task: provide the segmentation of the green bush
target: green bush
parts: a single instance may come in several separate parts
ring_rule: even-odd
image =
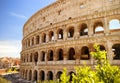
[[[12,82],[8,81],[5,79],[1,77],[0,78],[0,83],[10,83]]]

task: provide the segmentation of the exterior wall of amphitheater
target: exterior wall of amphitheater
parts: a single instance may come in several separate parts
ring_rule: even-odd
[[[67,68],[68,72],[66,73],[71,74],[71,72],[75,72],[73,70],[75,66],[80,66],[84,64],[85,60],[86,64],[92,67],[95,63],[95,60],[91,57],[89,53],[94,50],[93,48],[93,44],[96,43],[99,45],[101,50],[106,50],[107,52],[107,57],[113,65],[120,65],[120,26],[119,27],[113,26],[117,29],[112,29],[111,27],[113,21],[120,25],[120,4],[120,0],[57,0],[57,1],[35,13],[25,24],[23,28],[23,38],[22,42],[21,61],[21,66],[20,70],[21,74],[21,77],[27,80],[33,81],[38,80],[49,80],[58,79],[60,75],[63,70],[63,68]]]

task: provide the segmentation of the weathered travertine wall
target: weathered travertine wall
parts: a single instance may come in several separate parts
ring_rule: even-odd
[[[56,2],[42,9],[33,15],[25,24],[23,28],[23,38],[22,42],[21,61],[21,76],[25,79],[33,81],[36,80],[49,80],[58,79],[64,67],[68,68],[68,74],[72,74],[70,73],[73,72],[74,66],[80,66],[84,64],[84,60],[89,66],[93,66],[95,64],[95,60],[91,57],[89,53],[94,50],[93,48],[93,44],[96,43],[100,45],[101,50],[106,50],[107,52],[107,58],[110,59],[111,64],[116,65],[120,65],[120,26],[119,27],[115,26],[115,24],[112,28],[112,22],[117,23],[119,26],[120,24],[120,0],[57,0]]]

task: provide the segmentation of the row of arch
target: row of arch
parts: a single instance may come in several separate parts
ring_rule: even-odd
[[[55,51],[51,49],[47,52],[45,51],[41,51],[40,53],[38,52],[33,53],[29,54],[25,54],[21,56],[22,63],[23,62],[34,62],[36,63],[40,61],[42,62],[43,61],[61,61],[65,59],[63,58],[67,58],[67,60],[74,60],[78,59],[83,60],[89,60],[91,58],[90,55],[90,50],[91,52],[90,48],[92,47],[84,46],[79,50],[74,48],[75,47],[70,47],[67,52],[67,54],[65,53],[66,51],[64,49],[60,48]],[[119,61],[120,57],[120,43],[116,43],[118,44],[114,44],[112,47],[111,51],[113,51],[115,56],[112,58],[116,60],[118,59]],[[104,45],[100,45],[100,49],[102,50],[106,50],[107,51],[105,46]]]
[[[52,80],[57,79],[55,80],[60,79],[60,77],[62,73],[62,71],[56,71],[58,72],[54,74],[53,71],[49,71],[45,72],[44,70],[39,71],[37,70],[21,70],[21,75],[23,79],[31,81],[34,81],[41,80],[39,81],[50,80],[48,81]],[[71,71],[67,73],[69,74],[67,75],[70,75],[70,82],[72,79],[71,80],[72,77],[72,73],[76,74],[72,71]]]
[[[80,25],[76,27],[73,25],[70,26],[65,30],[62,28],[57,29],[57,31],[52,31],[54,30],[49,31],[48,34],[45,32],[41,34],[39,34],[35,36],[31,37],[33,38],[28,38],[23,41],[23,48],[25,48],[35,45],[42,43],[46,43],[47,42],[61,39],[68,38],[72,38],[76,36],[78,37],[82,36],[89,35],[89,33],[92,31],[88,28],[91,28],[94,35],[95,34],[102,34],[106,33],[107,27],[105,27],[105,25],[102,21],[98,21],[93,24],[93,28],[89,27],[87,23],[83,23]],[[119,20],[115,19],[110,21],[110,25],[109,26],[113,27],[109,29],[120,29],[120,27]],[[117,27],[115,27],[112,25],[116,24],[118,24]],[[115,23],[113,24],[113,21]]]

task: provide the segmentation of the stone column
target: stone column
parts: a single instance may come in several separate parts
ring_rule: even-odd
[[[39,45],[41,42],[41,36],[39,34]]]
[[[34,51],[32,54],[32,64],[34,61]]]
[[[104,28],[105,32],[104,30],[105,34],[105,35],[109,35],[110,34],[109,25],[109,21],[108,23],[106,16],[104,19]]]
[[[57,30],[54,30],[54,41],[57,41]],[[56,28],[55,27],[55,29],[56,29]]]
[[[26,48],[28,48],[28,40],[26,40]]]
[[[75,50],[75,52],[76,64],[79,64],[80,62],[80,54],[79,47],[76,47]]]
[[[46,36],[46,43],[50,42],[49,41],[49,33],[47,31]]]
[[[48,51],[46,49],[45,56],[45,62],[47,65],[48,57],[47,59],[48,53]]]
[[[41,55],[41,51],[39,49],[38,54],[38,64],[41,60],[40,61],[41,57],[40,59]]]
[[[63,37],[65,41],[67,38],[67,30],[66,26],[62,26],[64,27],[63,30]]]
[[[64,48],[63,55],[64,63],[65,65],[68,58],[67,51],[68,50],[64,50],[68,48]]]
[[[52,71],[53,73],[53,80],[57,79],[56,78],[56,74],[54,70]]]
[[[30,38],[30,46],[32,46],[32,38]]]
[[[94,44],[92,43],[91,42],[88,46],[89,50],[90,60],[90,64],[94,66],[95,65],[95,61],[93,57],[92,56],[91,54],[90,56],[90,52],[94,52],[94,46],[93,48]]]
[[[57,61],[57,50],[54,50],[54,52],[53,61]]]
[[[30,57],[31,55],[29,51],[28,58],[28,62],[30,62]]]
[[[29,80],[29,71],[27,69],[27,80]]]
[[[32,69],[32,76],[31,80],[34,81],[34,71]]]
[[[92,20],[88,20],[88,26],[87,24],[88,28],[88,33],[89,37],[93,36],[93,27],[94,29],[93,25]]]
[[[46,78],[48,78],[47,73],[47,71],[45,71],[45,80],[49,80]]]
[[[112,44],[113,46],[112,41],[111,43],[108,39],[106,43],[107,43],[107,60],[108,58],[111,64],[113,59],[114,53],[112,51]]]
[[[34,45],[36,45],[36,36],[34,36]]]
[[[74,25],[76,26],[73,28],[75,28],[75,32],[74,35],[75,39],[78,39],[80,36],[79,30],[79,26],[78,25]]]

